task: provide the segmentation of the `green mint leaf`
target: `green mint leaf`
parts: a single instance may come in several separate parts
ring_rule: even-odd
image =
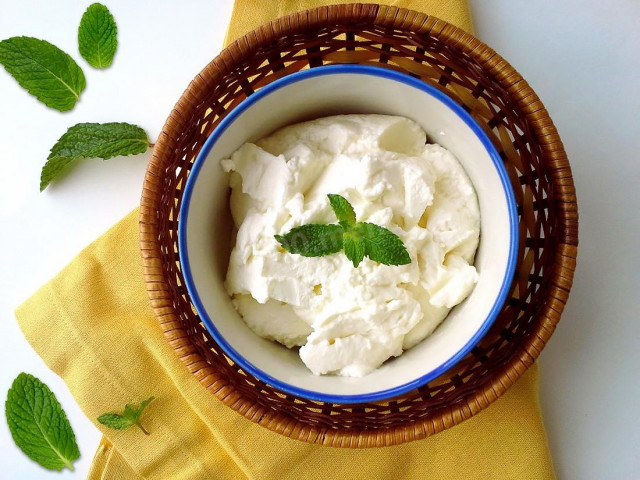
[[[329,201],[331,206],[337,217],[340,223],[344,227],[351,226],[356,223],[356,217],[355,212],[352,206],[347,199],[339,195],[335,194],[328,194]]]
[[[98,422],[109,428],[119,430],[123,430],[135,425],[139,427],[147,436],[149,433],[140,422],[141,415],[146,408],[154,399],[153,396],[141,402],[139,406],[137,406],[130,404],[126,404],[123,413],[105,413],[97,418]]]
[[[113,60],[117,47],[117,26],[113,16],[110,12],[107,7],[99,3],[95,3],[90,5],[83,15],[80,24],[78,32],[78,41],[80,54],[90,65],[96,68],[102,69],[110,66]]]
[[[141,127],[125,123],[81,123],[71,127],[67,131],[52,148],[41,173],[40,191],[42,191],[73,161],[85,158],[98,158],[107,159],[118,156],[144,153],[150,145],[146,133]]]
[[[131,424],[134,424],[138,418],[137,409],[136,407],[130,404],[126,404],[124,410],[122,414],[122,417],[131,421]]]
[[[323,256],[338,252],[343,248],[343,228],[339,225],[308,224],[294,228],[285,235],[275,235],[276,240],[289,252],[298,254],[308,257],[314,257]]]
[[[146,407],[156,398],[152,396],[153,397],[151,397],[147,399],[142,402],[141,403],[138,408],[137,411],[138,419],[142,414]]]
[[[408,264],[412,261],[401,239],[386,228],[374,224],[363,222],[359,222],[354,226],[354,231],[362,237],[366,246],[366,253],[369,258],[377,262],[387,265],[403,265]]]
[[[352,261],[354,267],[357,267],[363,259],[366,253],[366,244],[363,238],[362,238],[355,232],[345,232],[343,237],[344,251],[347,258]]]
[[[34,376],[26,373],[20,373],[16,378],[9,389],[5,406],[5,411],[8,425],[15,443],[27,456],[45,468],[59,471],[66,467],[74,471],[73,462],[81,456],[76,441],[74,433],[64,411],[55,396],[47,386]]]
[[[72,109],[79,98],[86,85],[86,81],[82,70],[69,55],[47,41],[34,38],[21,36],[7,39],[0,42],[0,63],[16,80],[25,89],[39,100],[49,107],[62,111],[67,111]]]
[[[112,429],[121,430],[125,429],[136,423],[131,419],[119,414],[115,413],[109,413],[101,415],[97,418],[98,422]]]

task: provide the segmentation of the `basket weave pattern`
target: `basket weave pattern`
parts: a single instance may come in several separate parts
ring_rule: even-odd
[[[168,341],[193,375],[223,402],[251,420],[284,435],[301,440],[333,446],[364,447],[391,445],[427,437],[469,418],[501,395],[534,361],[555,329],[571,288],[578,243],[578,213],[571,171],[560,138],[542,103],[521,76],[495,52],[474,37],[441,20],[412,11],[383,6],[354,4],[319,8],[280,19],[255,30],[228,47],[194,79],[176,105],[162,130],[147,171],[141,202],[140,231],[145,278],[152,306]],[[407,73],[445,92],[468,111],[483,128],[500,153],[511,179],[518,205],[520,244],[516,271],[507,302],[486,337],[452,369],[425,386],[387,402],[347,405],[315,402],[285,394],[261,382],[228,359],[203,327],[190,301],[179,266],[177,223],[183,189],[193,161],[218,122],[244,99],[268,83],[299,70],[341,63],[354,63],[384,67]]]

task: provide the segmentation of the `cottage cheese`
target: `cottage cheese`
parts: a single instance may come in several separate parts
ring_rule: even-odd
[[[426,143],[426,133],[413,121],[400,117],[377,115],[344,115],[324,118],[286,127],[259,141],[243,145],[221,164],[230,175],[230,207],[237,230],[225,284],[235,307],[249,327],[259,335],[291,347],[300,346],[300,358],[314,374],[333,374],[357,377],[366,375],[390,358],[419,343],[441,323],[452,307],[464,300],[474,288],[478,277],[473,261],[479,238],[480,215],[476,194],[464,170],[452,154],[438,145]],[[338,223],[326,196],[330,193],[343,195],[354,207],[358,220],[385,226],[401,238],[413,262],[405,266],[385,266],[366,258],[356,269],[343,253],[311,258],[285,252],[274,238],[274,234],[283,234],[297,226],[310,223]]]

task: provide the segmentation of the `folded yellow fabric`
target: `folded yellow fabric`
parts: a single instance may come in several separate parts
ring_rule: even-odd
[[[86,415],[94,421],[100,414],[153,395],[157,398],[148,408],[144,421],[150,437],[135,428],[123,431],[103,429],[106,438],[96,455],[90,479],[163,479],[390,479],[551,479],[553,474],[537,397],[537,369],[533,367],[502,397],[484,411],[455,427],[423,440],[386,448],[354,450],[315,446],[281,436],[251,422],[222,404],[190,374],[165,340],[147,300],[138,247],[137,214],[135,210],[85,250],[66,268],[18,309],[17,318],[27,339],[53,370],[63,378]]]
[[[555,479],[538,401],[537,369],[535,365],[501,398],[484,411],[460,425],[423,440],[388,448],[351,450],[312,445],[280,436],[245,419],[218,401],[186,369],[163,337],[147,298],[138,251],[137,209],[79,254],[75,260],[17,310],[16,317],[26,337],[52,370],[63,378],[86,415],[94,421],[100,414],[154,395],[157,399],[148,407],[144,422],[151,435],[146,437],[137,429],[117,431],[98,426],[105,435],[96,455],[88,478],[105,480],[166,479],[387,479]],[[275,16],[318,4],[314,1],[265,2],[254,0],[237,0],[230,35],[235,36]],[[446,2],[419,0],[394,3],[428,11],[468,28],[469,17],[463,1]]]

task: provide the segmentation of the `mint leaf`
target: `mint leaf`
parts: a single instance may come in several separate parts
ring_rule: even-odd
[[[5,411],[8,425],[15,443],[27,456],[45,468],[59,471],[66,467],[74,471],[72,463],[81,456],[76,442],[74,433],[64,411],[55,396],[47,386],[34,376],[22,372],[13,382],[8,392],[5,407]]]
[[[329,201],[331,206],[337,217],[340,223],[344,227],[351,226],[356,223],[356,217],[355,212],[352,206],[347,199],[339,195],[335,194],[328,194]]]
[[[88,7],[82,17],[78,31],[78,41],[80,54],[90,65],[96,68],[102,69],[111,65],[117,48],[117,26],[113,16],[110,12],[107,7],[99,3],[94,3]]]
[[[131,422],[131,424],[134,424],[137,417],[137,408],[130,404],[126,404],[123,412],[122,415],[123,418]]]
[[[139,406],[129,404],[125,405],[123,413],[107,413],[102,415],[97,418],[98,422],[109,428],[119,430],[123,430],[135,425],[141,429],[145,435],[149,435],[149,433],[140,422],[140,418],[143,412],[146,408],[154,399],[153,396],[141,402]]]
[[[355,232],[345,232],[343,236],[344,251],[347,258],[352,261],[354,267],[357,267],[363,259],[366,253],[366,244],[363,238],[362,238]]]
[[[92,123],[81,123],[71,127],[67,131],[52,148],[41,173],[40,191],[42,191],[73,161],[85,158],[98,158],[107,159],[117,156],[144,153],[150,145],[146,133],[141,127],[125,123],[108,123],[104,124]]]
[[[153,396],[143,401],[139,406],[137,410],[137,412],[138,418],[146,408],[155,398]]]
[[[69,55],[47,41],[34,38],[21,36],[7,39],[0,42],[0,63],[15,79],[24,88],[47,106],[62,111],[71,110],[79,98],[86,85],[86,81],[82,70]]]
[[[366,247],[366,255],[371,259],[377,262],[387,265],[403,265],[411,263],[411,259],[401,239],[392,232],[385,228],[371,223],[360,222],[354,226],[354,231],[362,237]]]
[[[306,224],[302,226],[296,227],[284,235],[275,235],[276,240],[289,252],[298,254],[308,257],[314,257],[323,256],[338,252],[343,248],[343,228],[339,225]]]
[[[143,153],[149,146],[149,141],[146,133],[141,127],[126,123],[81,123],[70,127],[51,149],[49,157],[90,158],[99,158],[106,159],[117,156]]]
[[[100,423],[112,429],[121,430],[125,429],[136,423],[133,422],[128,418],[123,415],[116,413],[108,413],[100,416],[97,419]]]

